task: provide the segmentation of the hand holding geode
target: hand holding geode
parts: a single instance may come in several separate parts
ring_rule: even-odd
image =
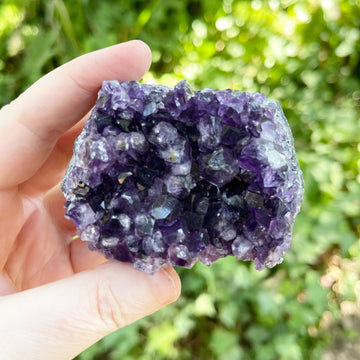
[[[183,80],[172,89],[161,85],[151,85],[128,82],[107,81],[103,83],[94,109],[74,147],[74,154],[62,184],[62,190],[66,198],[66,216],[73,221],[82,240],[87,242],[90,249],[103,253],[107,258],[134,263],[134,267],[152,274],[165,264],[191,267],[198,260],[208,266],[221,257],[233,255],[242,260],[254,260],[257,269],[274,266],[282,262],[284,254],[289,248],[294,220],[299,211],[303,194],[303,181],[294,150],[292,134],[279,104],[261,94],[227,90],[219,91],[208,89],[193,92]]]

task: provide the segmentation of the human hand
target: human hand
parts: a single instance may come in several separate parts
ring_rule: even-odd
[[[70,359],[109,333],[147,315],[176,300],[180,292],[180,281],[175,271],[171,268],[162,269],[154,275],[148,275],[132,268],[130,264],[108,262],[99,254],[88,251],[86,244],[79,239],[72,240],[75,230],[74,226],[64,218],[64,201],[59,185],[72,154],[72,146],[95,99],[103,80],[137,80],[147,71],[151,61],[151,53],[147,46],[139,41],[131,41],[82,56],[56,69],[39,80],[18,98],[0,110],[0,326],[1,359]]]

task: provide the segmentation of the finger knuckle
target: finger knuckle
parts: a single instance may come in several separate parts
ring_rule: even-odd
[[[109,281],[103,281],[98,281],[95,288],[95,306],[95,310],[97,317],[100,321],[101,327],[103,327],[106,332],[112,332],[120,328],[125,326],[127,323],[126,316],[123,310],[122,304],[120,303],[118,299],[115,295],[111,285]]]

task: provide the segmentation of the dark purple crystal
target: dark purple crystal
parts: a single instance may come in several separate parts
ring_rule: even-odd
[[[210,89],[192,91],[184,80],[173,89],[160,85],[151,85],[128,82],[107,81],[103,83],[94,109],[74,147],[74,153],[62,185],[62,190],[66,198],[66,216],[73,221],[82,240],[87,242],[90,249],[103,253],[107,258],[134,263],[136,268],[151,274],[166,264],[190,267],[198,260],[208,266],[221,257],[233,255],[242,260],[254,260],[257,269],[274,266],[282,261],[285,252],[289,249],[294,219],[299,211],[303,194],[303,179],[295,154],[291,131],[279,104],[261,94],[227,90],[217,91]]]

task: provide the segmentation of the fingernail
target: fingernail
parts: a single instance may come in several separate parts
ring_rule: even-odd
[[[164,289],[164,292],[168,293],[167,299],[166,303],[175,302],[173,301],[177,300],[180,294],[181,284],[179,277],[176,272],[172,267],[168,267],[166,268],[162,268],[158,271],[166,278],[167,285],[163,284],[168,288]]]

